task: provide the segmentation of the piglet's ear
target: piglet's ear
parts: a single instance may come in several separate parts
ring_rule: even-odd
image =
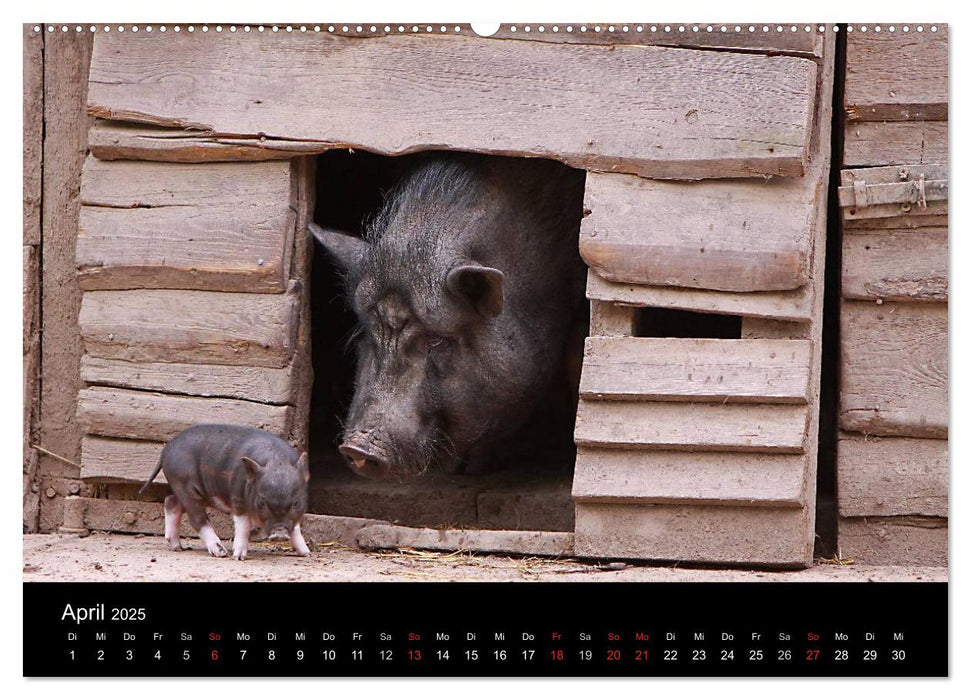
[[[305,452],[300,455],[296,465],[299,472],[306,482],[309,482],[310,475],[309,468],[309,461],[307,453]]]
[[[246,468],[248,475],[255,478],[259,476],[263,469],[263,467],[253,459],[244,456],[241,459],[245,468]]]
[[[451,294],[467,303],[481,315],[486,318],[494,318],[502,312],[504,300],[503,287],[504,274],[498,269],[472,264],[464,264],[453,268],[449,273],[446,280],[446,287]]]

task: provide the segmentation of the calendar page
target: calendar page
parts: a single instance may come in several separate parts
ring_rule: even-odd
[[[941,677],[948,670],[948,27],[947,23],[353,22],[297,23],[28,23],[23,26],[24,329],[23,530],[24,647],[24,676]]]

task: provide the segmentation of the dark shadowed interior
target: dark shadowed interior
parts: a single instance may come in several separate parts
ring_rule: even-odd
[[[576,402],[575,383],[578,379],[583,337],[587,334],[586,316],[570,350],[571,379],[566,371],[561,385],[550,392],[536,418],[513,438],[501,445],[494,468],[486,473],[449,475],[435,469],[418,481],[403,484],[372,481],[352,473],[336,449],[340,442],[341,424],[353,395],[355,356],[352,341],[356,321],[345,299],[341,271],[319,245],[315,247],[312,277],[312,352],[315,378],[311,404],[310,427],[311,478],[310,487],[310,512],[382,519],[413,526],[566,531],[573,529],[573,506],[570,495],[575,453],[572,436]],[[379,209],[384,193],[428,155],[420,154],[391,158],[360,151],[341,150],[324,154],[318,157],[315,222],[360,236],[363,221]]]

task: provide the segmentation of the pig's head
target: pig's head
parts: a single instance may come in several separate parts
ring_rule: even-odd
[[[274,538],[284,534],[288,536],[300,522],[307,508],[309,472],[308,456],[303,452],[295,463],[282,457],[270,457],[262,464],[251,457],[243,457],[242,461],[247,473],[249,487],[246,493],[246,505],[251,518],[269,537]]]
[[[497,372],[503,372],[501,354],[496,349],[496,322],[504,307],[504,272],[479,261],[477,251],[459,247],[451,231],[495,225],[495,216],[484,208],[473,184],[453,181],[443,188],[441,178],[429,177],[426,182],[411,183],[391,196],[382,211],[368,224],[364,240],[311,225],[311,231],[346,271],[348,296],[359,321],[355,389],[339,449],[354,472],[372,479],[404,481],[417,477],[434,465],[445,468],[462,461],[487,430],[498,407],[493,395]]]

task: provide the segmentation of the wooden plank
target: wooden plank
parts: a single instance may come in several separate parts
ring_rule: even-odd
[[[886,204],[909,204],[918,205],[922,198],[927,202],[934,202],[948,199],[948,179],[924,180],[923,185],[923,194],[921,194],[921,183],[916,180],[883,184],[866,184],[860,193],[852,186],[840,187],[838,191],[840,206],[852,208],[847,213],[847,218],[866,218],[864,209],[871,206]]]
[[[751,293],[723,292],[613,283],[603,279],[594,272],[589,271],[586,295],[591,300],[608,301],[635,307],[654,307],[680,309],[703,312],[797,321],[810,320],[813,291],[808,285],[795,291]]]
[[[145,482],[156,467],[165,443],[134,440],[119,440],[87,435],[82,440],[81,478],[107,483],[114,482]],[[160,472],[155,479],[156,483],[163,484],[167,483],[164,474]]]
[[[256,136],[249,138],[236,138],[229,136],[217,136],[205,131],[112,121],[97,119],[89,132],[90,153],[96,158],[102,160],[124,160],[157,161],[191,163],[287,160],[300,155],[319,152],[321,146],[299,141],[287,141]]]
[[[574,440],[580,446],[630,448],[699,449],[717,451],[784,453],[798,454],[804,451],[808,417],[807,407],[796,405],[728,405],[692,403],[601,401],[580,400],[578,407]]]
[[[941,201],[928,201],[925,207],[920,207],[916,204],[907,203],[899,204],[878,204],[861,208],[851,207],[843,209],[844,220],[849,221],[856,219],[881,219],[907,215],[918,216],[925,215],[929,217],[946,216],[948,212],[948,200]],[[925,225],[933,225],[929,223]]]
[[[127,209],[84,206],[81,211],[77,244],[78,282],[83,290],[111,290],[141,288],[164,289],[192,289],[216,291],[262,293],[282,293],[286,288],[295,216],[286,198],[279,202],[260,206],[175,206]]]
[[[845,220],[883,218],[907,214],[914,216],[931,216],[947,214],[946,187],[948,176],[948,167],[946,163],[910,164],[898,166],[855,169],[845,169],[841,171],[840,203]],[[916,185],[910,183],[921,176],[925,178],[926,207],[917,204]],[[866,184],[867,201],[860,206],[850,193],[856,183]],[[896,189],[906,189],[906,201],[893,204]],[[892,185],[890,197],[880,197],[879,192],[881,185]],[[869,203],[871,190],[874,194],[873,203]]]
[[[173,288],[219,291],[280,292],[286,288],[295,216],[290,208],[291,164],[278,162],[234,164],[163,164],[123,161],[108,163],[89,157],[85,164],[82,180],[82,202],[77,249],[79,283],[83,289]]]
[[[845,131],[843,161],[844,167],[853,167],[937,163],[948,162],[948,123],[944,121],[912,121],[908,122],[857,122],[849,125]]]
[[[552,45],[539,42],[507,42],[468,37],[392,36],[364,40],[315,33],[207,35],[205,42],[190,34],[113,33],[96,35],[89,98],[90,112],[99,117],[207,130],[214,134],[316,142],[321,150],[336,147],[359,147],[388,155],[437,148],[556,158],[579,168],[670,178],[802,175],[806,164],[816,79],[816,63],[802,58],[633,46]]]
[[[79,511],[80,520],[88,530],[162,535],[164,531],[163,504],[142,501],[71,497],[67,500]],[[360,529],[379,522],[370,519],[311,514],[304,514],[301,524],[302,533],[309,543],[319,543],[336,542],[348,547],[357,547],[357,537]],[[209,515],[215,531],[224,541],[232,539],[233,523],[229,516],[210,508]],[[187,518],[183,518],[180,533],[181,537],[198,538],[198,533],[189,526]]]
[[[490,38],[494,39],[538,41],[556,43],[654,46],[666,46],[691,49],[716,49],[747,52],[818,57],[822,55],[823,37],[814,23],[810,32],[806,32],[804,23],[798,26],[798,31],[791,31],[791,25],[786,25],[784,32],[775,31],[778,25],[755,25],[755,32],[750,32],[748,24],[742,25],[711,23],[654,25],[642,23],[601,23],[591,22],[536,25],[504,24]]]
[[[805,340],[727,340],[696,338],[590,338],[586,340],[579,396],[590,399],[620,399],[676,401],[782,403],[806,404],[809,389],[810,343]]]
[[[940,24],[937,32],[931,32],[928,25],[923,32],[852,32],[847,35],[847,46],[844,102],[848,121],[897,121],[946,120],[948,104],[948,28],[946,24]]]
[[[765,181],[707,181],[688,183],[654,181],[625,175],[588,173],[584,207],[589,212],[581,222],[580,251],[587,264],[604,279],[615,282],[746,292],[796,289],[807,283],[810,237],[819,182],[816,172],[806,178]]]
[[[803,455],[757,455],[737,453],[694,453],[675,451],[655,451],[579,448],[577,455],[572,496],[576,502],[591,503],[695,504],[730,505],[769,507],[802,507],[805,503],[805,473],[807,456]]]
[[[76,394],[80,387],[79,364],[83,350],[77,320],[82,297],[76,281],[75,256],[79,203],[80,174],[86,154],[86,134],[91,121],[84,112],[92,41],[91,32],[58,32],[46,34],[44,41],[44,110],[42,238],[41,299],[42,334],[41,363],[40,446],[75,463],[80,459],[81,432],[75,420]],[[41,455],[37,471],[43,479],[77,478],[78,467],[47,455]],[[40,526],[42,531],[58,527],[63,507],[61,498],[41,498]]]
[[[262,429],[280,436],[287,436],[292,418],[292,406],[274,406],[252,402],[229,399],[188,397],[101,387],[91,387],[80,391],[78,397],[78,420],[87,433],[99,436],[151,441],[167,441],[191,426],[202,423],[223,423],[241,425]]]
[[[840,427],[845,430],[874,435],[894,435],[920,437],[945,438],[948,432],[948,407],[947,306],[938,304],[913,304],[891,303],[879,305],[863,302],[845,301],[841,313],[841,364]]]
[[[878,438],[842,433],[839,440],[837,465],[839,508],[841,516],[874,516],[907,515],[948,516],[948,444],[946,440],[892,437]]]
[[[415,528],[385,523],[364,526],[358,533],[357,542],[362,549],[371,550],[397,549],[403,547],[451,552],[462,551],[549,556],[571,556],[573,552],[573,533],[517,530],[472,530]]]
[[[844,236],[842,248],[842,293],[845,299],[946,302],[948,298],[948,232],[945,227],[907,230],[893,229],[882,231],[859,231]]]
[[[593,300],[590,303],[590,321],[589,336],[633,336],[637,311],[636,307],[618,305],[608,302]]]
[[[259,208],[291,202],[291,171],[294,166],[289,162],[219,163],[186,164],[129,161],[105,162],[88,156],[83,169],[81,199],[83,205],[129,209],[180,206]]]
[[[806,567],[812,563],[812,539],[805,536],[807,514],[804,509],[709,506],[603,504],[581,503],[577,505],[576,556],[647,559],[663,561],[729,563]]]
[[[33,25],[23,25],[23,32],[23,245],[40,245],[41,238],[42,157],[44,129],[44,68],[43,59],[44,33],[33,31]]]
[[[948,536],[947,519],[938,518],[905,517],[865,517],[861,518],[839,518],[839,544],[841,557],[852,559],[855,564],[885,566],[895,566],[908,565],[926,567],[937,566],[946,567],[948,563]]]
[[[296,300],[300,290],[295,287],[289,294],[250,294],[168,290],[98,291],[85,293],[78,320],[86,353],[94,357],[140,362],[166,362],[200,364],[241,365],[282,368],[289,363],[297,325]]]
[[[283,368],[252,367],[240,365],[191,364],[160,362],[132,362],[84,355],[81,364],[81,379],[88,384],[153,391],[194,396],[232,398],[275,404],[289,403],[294,388],[292,384],[293,364]]]
[[[874,219],[852,219],[843,221],[843,230],[849,233],[868,230],[911,229],[934,227],[948,227],[948,217],[946,213],[940,214],[916,214],[904,213],[893,217]]]

